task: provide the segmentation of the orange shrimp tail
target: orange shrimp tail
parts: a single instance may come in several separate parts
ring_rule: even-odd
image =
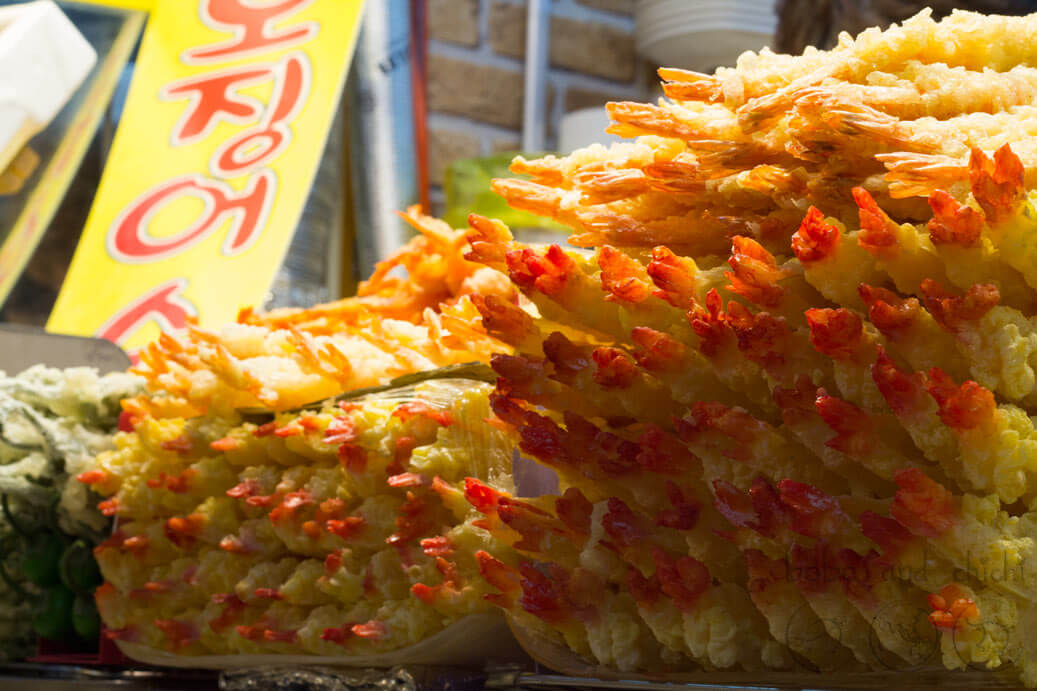
[[[498,391],[505,392],[509,395],[529,401],[538,399],[548,387],[547,363],[543,360],[520,356],[513,356],[498,354],[491,357],[491,367],[499,375],[497,383]]]
[[[686,442],[723,446],[722,455],[737,460],[750,460],[753,453],[753,445],[765,428],[765,424],[755,418],[746,411],[730,407],[718,402],[696,401],[683,418],[674,421],[679,437]],[[716,438],[715,433],[719,433],[720,439]]]
[[[732,254],[727,261],[733,270],[724,274],[731,283],[728,287],[731,291],[762,307],[775,307],[780,304],[785,292],[776,282],[787,276],[786,272],[779,268],[772,254],[753,239],[736,235],[732,240]]]
[[[707,295],[705,307],[695,305],[687,314],[688,321],[701,341],[699,347],[702,353],[708,357],[714,357],[721,354],[730,347],[736,347],[737,337],[731,327],[723,310],[722,298],[715,289],[711,289]]]
[[[529,552],[541,552],[544,548],[544,540],[550,533],[561,534],[565,533],[558,520],[546,512],[533,505],[510,497],[502,496],[499,500],[497,512],[502,521],[510,528],[521,535],[521,539],[515,542],[513,546],[517,549]]]
[[[155,619],[153,623],[164,635],[169,646],[173,651],[178,651],[189,646],[193,643],[199,640],[199,632],[197,626],[190,622],[171,619]]]
[[[743,306],[732,301],[728,305],[728,322],[737,337],[739,348],[747,358],[757,363],[773,375],[779,374],[785,363],[790,333],[788,325],[782,317],[777,317],[765,312],[752,314]]]
[[[860,521],[862,533],[881,548],[883,557],[889,562],[894,562],[911,544],[919,539],[899,522],[895,519],[882,516],[870,511],[866,511],[861,514]]]
[[[520,604],[524,610],[545,621],[556,625],[564,623],[571,618],[572,614],[564,594],[564,584],[540,571],[532,562],[522,562],[519,566],[521,578],[522,595],[520,599]]]
[[[466,237],[471,248],[462,256],[467,260],[484,264],[499,269],[505,265],[507,248],[512,239],[510,232],[504,224],[477,214],[469,214],[468,221],[470,229]]]
[[[617,497],[610,497],[607,502],[607,511],[602,517],[602,527],[613,543],[621,552],[635,547],[645,539],[650,532],[645,520],[641,515],[636,513],[623,501]]]
[[[652,372],[664,372],[678,367],[685,355],[687,349],[684,345],[665,333],[646,327],[640,326],[634,328],[631,333],[632,340],[640,349],[633,355],[640,366]]]
[[[870,193],[860,187],[856,187],[851,191],[859,209],[859,220],[861,228],[858,238],[858,244],[872,254],[897,245],[897,234],[898,226],[878,205]]]
[[[668,475],[677,475],[692,470],[699,461],[695,455],[680,441],[657,425],[653,424],[648,424],[637,440],[640,450],[637,456],[637,461],[642,468],[650,472]]]
[[[640,303],[652,296],[653,292],[652,285],[639,277],[646,270],[638,262],[613,247],[606,245],[601,248],[598,254],[597,261],[601,270],[600,279],[602,288],[608,295],[606,299],[612,301],[618,300],[634,303]]]
[[[542,347],[544,354],[553,365],[555,370],[553,378],[560,382],[568,384],[574,382],[579,377],[581,373],[591,368],[593,361],[593,350],[589,347],[575,344],[560,332],[554,332],[544,340]]]
[[[891,516],[913,534],[922,537],[938,537],[947,532],[957,521],[957,512],[953,495],[943,486],[929,478],[920,468],[898,470],[893,479],[899,487],[890,510]]]
[[[518,571],[497,559],[484,550],[479,550],[475,555],[481,577],[490,585],[498,590],[498,593],[491,593],[484,596],[487,601],[505,609],[512,609],[521,592],[520,576]]]
[[[528,248],[508,251],[504,257],[509,276],[521,288],[529,290],[534,289],[548,296],[555,296],[563,290],[569,278],[577,269],[574,261],[557,245],[552,245],[543,253]]]
[[[810,342],[818,352],[834,359],[844,361],[856,360],[866,344],[864,336],[862,320],[856,313],[844,308],[837,309],[808,309],[805,314],[810,331]]]
[[[780,481],[777,487],[781,503],[789,510],[789,528],[799,534],[816,538],[836,535],[840,527],[838,522],[846,516],[838,501],[818,488],[808,484],[786,479]]]
[[[691,611],[701,597],[712,585],[709,569],[701,562],[689,556],[679,557],[675,559],[661,548],[655,547],[651,553],[656,566],[656,575],[663,593],[672,599],[677,608],[685,612]]]
[[[721,479],[714,480],[714,508],[735,526],[751,529],[766,537],[774,537],[781,528],[790,524],[792,518],[789,508],[784,504],[778,491],[761,476],[752,482],[747,495],[733,485]]]
[[[931,241],[936,245],[952,245],[963,248],[970,248],[978,246],[985,223],[983,215],[971,207],[960,203],[944,190],[937,190],[929,196],[929,203],[934,215],[927,225]]]
[[[984,152],[977,148],[972,148],[969,163],[969,176],[973,195],[982,209],[987,222],[991,226],[996,225],[1016,212],[1019,205],[1025,200],[1024,169],[1022,162],[1006,143],[996,151],[992,161]]]
[[[945,424],[957,430],[972,429],[992,422],[996,408],[996,401],[992,392],[974,381],[967,381],[959,386],[955,384],[951,377],[939,368],[934,368],[929,372],[927,388],[939,406],[939,416]]]
[[[824,215],[818,208],[811,206],[799,228],[793,236],[791,242],[793,250],[799,260],[805,264],[820,261],[833,254],[837,251],[841,236],[837,227],[824,222]]]
[[[1000,292],[995,284],[976,284],[970,287],[964,296],[960,297],[953,295],[944,289],[942,285],[931,279],[925,279],[920,286],[924,296],[926,307],[940,326],[952,333],[958,331],[965,325],[976,322],[1000,302]]]
[[[595,382],[604,389],[621,389],[630,387],[638,377],[638,370],[632,358],[618,348],[604,346],[595,349],[592,353],[592,358],[596,366],[593,376]]]
[[[920,305],[917,299],[913,298],[905,299],[886,289],[865,284],[861,284],[858,288],[858,293],[867,306],[869,319],[884,335],[895,339],[899,332],[908,328],[919,315]]]
[[[849,402],[828,395],[824,389],[819,389],[815,404],[817,412],[828,426],[835,432],[836,436],[826,442],[825,445],[852,457],[866,457],[875,450],[876,442],[875,430],[866,411]]]
[[[646,268],[647,272],[657,289],[652,293],[657,297],[680,309],[688,309],[695,300],[695,277],[696,269],[693,261],[683,257],[679,257],[668,248],[664,246],[659,246],[653,249],[653,258]]]
[[[885,350],[879,347],[877,361],[871,368],[872,377],[890,408],[898,415],[909,415],[925,407],[926,401],[926,384],[924,376],[919,373],[909,373],[899,368],[893,360],[886,354]]]
[[[593,510],[593,505],[579,489],[570,486],[562,496],[557,498],[555,502],[555,512],[559,519],[574,533],[580,536],[589,535],[591,528],[591,518]]]
[[[524,339],[536,334],[533,318],[516,304],[497,296],[473,294],[471,299],[482,318],[482,324],[487,333],[509,344],[520,344]]]

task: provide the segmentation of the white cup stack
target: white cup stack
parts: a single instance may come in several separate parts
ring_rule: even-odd
[[[636,37],[638,52],[661,65],[709,72],[717,66],[733,65],[740,54],[747,50],[758,50],[772,42],[777,23],[774,0],[638,0],[636,7]]]

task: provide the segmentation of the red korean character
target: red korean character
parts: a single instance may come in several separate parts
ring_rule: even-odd
[[[160,90],[160,98],[169,101],[189,99],[190,103],[174,127],[171,137],[171,145],[175,147],[188,145],[206,138],[220,121],[242,126],[251,124],[259,120],[266,106],[258,99],[240,94],[238,90],[274,79],[275,67],[272,63],[219,70],[173,82]]]
[[[97,336],[121,344],[145,324],[152,321],[157,322],[164,332],[184,327],[190,317],[197,314],[197,308],[181,295],[188,285],[186,279],[178,278],[163,283],[125,306],[99,329]]]
[[[215,177],[232,178],[247,174],[273,160],[286,149],[291,139],[290,124],[300,113],[308,97],[312,83],[312,67],[308,58],[302,53],[294,53],[287,56],[278,64],[277,77],[270,104],[261,123],[229,139],[216,149],[210,162],[210,170]]]
[[[199,16],[203,23],[213,30],[232,34],[233,38],[225,42],[190,49],[181,54],[181,60],[186,64],[210,64],[216,62],[226,62],[299,45],[313,38],[319,30],[319,24],[315,22],[298,23],[281,28],[275,26],[312,4],[314,0],[287,0],[261,5],[254,0],[199,0]]]
[[[180,253],[221,228],[226,220],[231,219],[230,228],[222,249],[224,256],[234,256],[251,247],[260,236],[268,220],[276,190],[276,176],[272,171],[263,170],[250,179],[243,191],[237,192],[226,183],[196,175],[183,176],[164,182],[142,194],[118,216],[108,233],[107,248],[112,258],[125,263],[147,263],[161,260]],[[156,237],[149,233],[150,222],[165,206],[187,197],[193,197],[203,202],[204,208],[193,224],[179,232],[167,237]]]

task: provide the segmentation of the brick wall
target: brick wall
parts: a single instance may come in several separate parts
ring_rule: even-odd
[[[521,137],[524,76],[526,2],[522,0],[429,0],[429,149],[431,182],[437,186],[450,160],[518,149]],[[546,111],[549,150],[556,146],[557,123],[564,113],[588,107],[603,107],[608,100],[645,100],[655,82],[655,75],[635,54],[633,32],[633,0],[551,0],[551,27]]]

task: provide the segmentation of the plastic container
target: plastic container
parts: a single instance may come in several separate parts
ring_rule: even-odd
[[[0,170],[5,169],[32,136],[49,124],[83,81],[96,62],[97,53],[52,0],[40,0],[32,3],[0,8],[0,131]]]

